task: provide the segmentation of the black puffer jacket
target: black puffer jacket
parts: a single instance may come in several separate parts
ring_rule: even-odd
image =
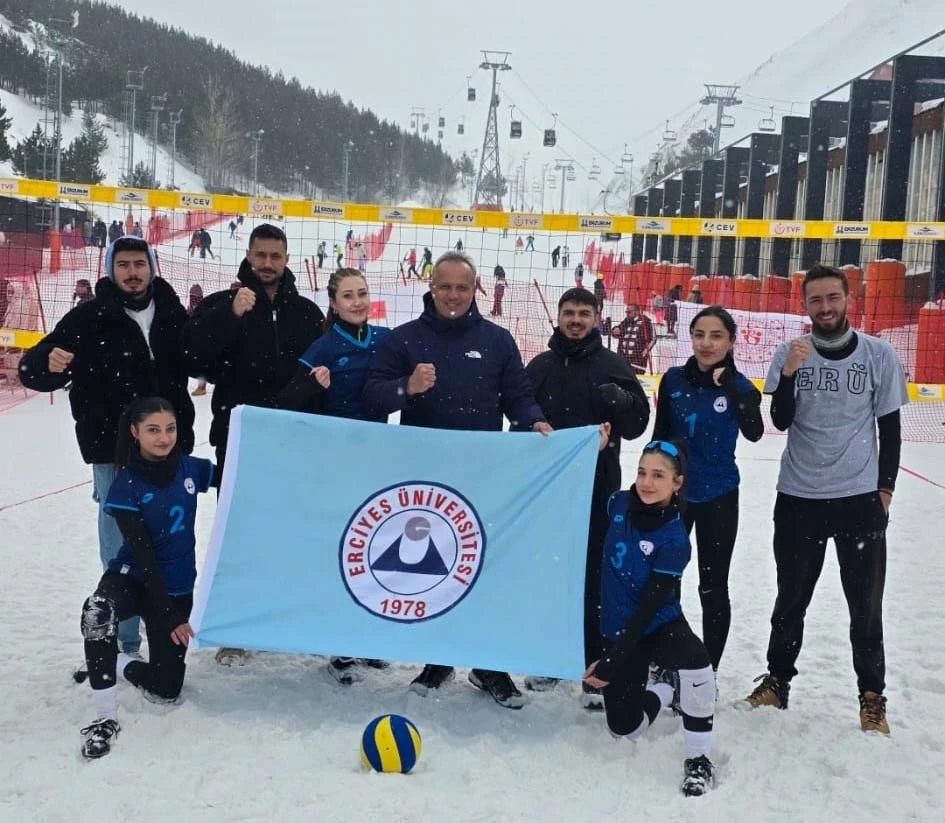
[[[257,298],[253,309],[238,319],[231,310],[236,290],[219,291],[208,296],[199,304],[186,327],[185,338],[188,356],[194,373],[205,375],[215,386],[212,397],[213,420],[210,431],[210,443],[219,448],[226,446],[231,408],[241,404],[269,407],[274,406],[278,394],[291,380],[297,371],[299,358],[313,341],[321,335],[324,315],[315,303],[299,294],[295,286],[295,277],[289,269],[284,270],[275,299],[271,302],[248,261],[244,260],[237,276],[242,285],[253,290]]]
[[[124,310],[119,289],[109,278],[101,278],[95,286],[95,298],[72,309],[43,340],[25,354],[20,363],[20,382],[33,390],[47,392],[62,388],[71,381],[69,396],[79,446],[85,463],[113,463],[118,423],[124,409],[136,398],[156,395],[166,398],[177,411],[179,447],[185,453],[191,453],[194,443],[194,409],[187,387],[188,370],[183,347],[183,329],[188,316],[173,288],[164,280],[155,277],[153,284],[154,317],[150,329],[149,340],[153,358],[139,326]],[[49,353],[55,346],[76,355],[69,368],[61,374],[50,373],[48,366]]]
[[[571,341],[556,329],[549,342],[549,350],[536,356],[526,367],[537,401],[549,424],[556,430],[609,422],[613,425],[609,445],[599,455],[595,485],[605,497],[622,486],[619,460],[621,439],[629,440],[640,436],[646,430],[650,411],[649,402],[636,376],[623,358],[603,347],[600,333],[596,330],[581,341]],[[600,387],[610,383],[615,387],[602,392]]]

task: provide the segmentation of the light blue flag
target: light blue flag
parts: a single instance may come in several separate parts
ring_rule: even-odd
[[[590,504],[600,435],[596,426],[560,431],[545,437],[533,433],[469,432],[421,429],[240,406],[232,414],[221,496],[192,621],[200,645],[436,663],[577,679],[584,671],[583,628],[584,575]]]

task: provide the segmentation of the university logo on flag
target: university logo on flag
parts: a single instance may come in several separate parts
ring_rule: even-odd
[[[590,503],[600,437],[596,426],[555,432],[546,438],[533,433],[445,431],[396,426],[240,406],[232,415],[221,495],[192,620],[201,645],[439,663],[574,678],[583,672],[583,584]]]

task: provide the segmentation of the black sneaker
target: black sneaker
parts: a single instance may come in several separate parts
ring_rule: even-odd
[[[586,710],[594,712],[604,711],[604,701],[602,691],[582,681],[582,693],[581,697],[582,707]]]
[[[714,783],[713,772],[713,765],[707,756],[703,755],[696,758],[686,759],[684,765],[685,776],[681,789],[683,794],[690,797],[701,796],[711,789]]]
[[[358,662],[355,658],[339,657],[332,657],[327,666],[328,671],[337,681],[343,685],[351,685],[355,682],[362,679],[356,668]]]
[[[526,689],[530,691],[543,692],[553,690],[559,682],[559,678],[542,676],[526,675],[523,681]]]
[[[507,673],[478,669],[472,669],[468,678],[470,683],[479,689],[489,693],[498,704],[511,709],[521,709],[525,704],[526,700]]]
[[[678,671],[663,668],[655,664],[651,664],[650,669],[650,683],[663,683],[670,686],[673,690],[673,695],[668,708],[677,716],[681,716],[682,712],[680,704],[680,684]]]
[[[94,759],[102,757],[110,752],[110,741],[112,737],[117,736],[120,730],[120,726],[116,720],[110,719],[99,719],[84,728],[80,732],[85,739],[82,746],[81,753],[86,759]]]
[[[421,696],[427,696],[431,690],[436,690],[444,683],[453,679],[455,673],[453,667],[435,664],[426,664],[421,672],[411,683],[409,687],[410,691]]]

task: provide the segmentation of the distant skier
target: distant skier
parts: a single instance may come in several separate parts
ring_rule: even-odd
[[[231,219],[228,225],[230,232],[230,236],[229,234],[230,239],[236,238],[235,237],[237,226],[235,220]]]
[[[333,247],[333,252],[335,256],[336,260],[336,268],[341,268],[343,264],[344,250],[341,244],[335,243]]]
[[[569,249],[567,245],[564,245],[561,249],[560,260],[562,268],[567,268],[569,265]]]
[[[457,252],[463,252],[464,248],[464,247],[462,239],[457,239],[454,248]]]
[[[557,268],[561,252],[561,246],[557,245],[551,252],[551,262],[553,268]]]
[[[489,316],[497,317],[501,317],[503,313],[502,308],[503,300],[507,285],[506,273],[503,267],[497,264],[494,269],[493,273],[495,280],[494,290],[493,294],[494,300],[492,309]]]
[[[211,236],[204,227],[199,230],[199,236],[198,241],[200,252],[200,256],[203,260],[209,254],[212,260],[216,258],[211,249],[212,240]]]
[[[417,253],[415,248],[411,248],[404,261],[408,264],[407,278],[414,277],[420,280],[420,275],[416,267],[417,263]]]
[[[576,266],[574,272],[574,276],[575,286],[579,288],[583,287],[584,268],[583,263],[579,262]]]
[[[526,236],[526,240],[525,251],[535,251],[534,242],[535,239],[534,235],[530,234]]]
[[[317,259],[317,263],[318,269],[323,269],[324,260],[327,254],[326,245],[326,241],[321,241],[318,245],[316,255]]]

